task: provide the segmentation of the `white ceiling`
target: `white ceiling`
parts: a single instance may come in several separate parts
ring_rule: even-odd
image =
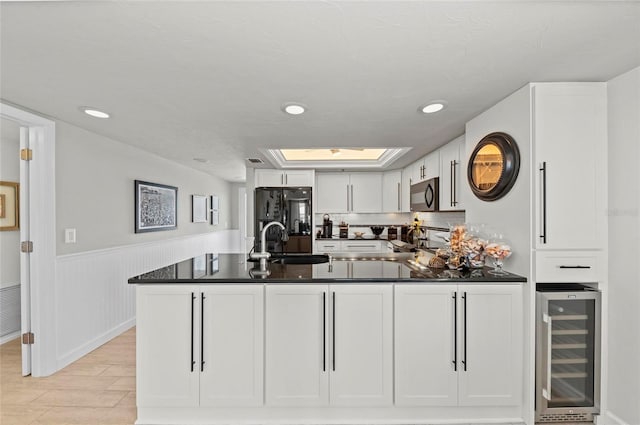
[[[244,181],[246,157],[263,157],[258,149],[296,147],[413,147],[389,168],[399,168],[464,132],[464,123],[530,81],[604,81],[640,65],[640,3],[628,1],[598,2],[589,1],[511,2],[412,1],[196,2],[1,2],[0,7],[1,65],[0,94],[2,99],[127,143],[231,181]],[[433,99],[446,99],[449,108],[435,115],[418,114],[418,107]],[[285,102],[303,102],[309,111],[301,116],[286,116],[280,109]],[[99,120],[83,115],[78,108],[86,104],[113,114],[110,120]],[[207,158],[209,163],[198,163],[192,158]]]

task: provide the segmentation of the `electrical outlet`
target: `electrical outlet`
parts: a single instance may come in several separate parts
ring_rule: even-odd
[[[67,228],[69,229],[65,229],[65,243],[76,243],[76,229],[74,228]]]

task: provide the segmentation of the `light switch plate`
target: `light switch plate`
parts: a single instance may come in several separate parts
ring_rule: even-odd
[[[74,228],[67,228],[69,229],[65,229],[65,243],[76,243],[76,229]]]

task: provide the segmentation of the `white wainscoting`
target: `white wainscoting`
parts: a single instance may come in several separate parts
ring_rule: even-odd
[[[127,283],[129,278],[155,269],[205,253],[235,253],[244,251],[240,246],[238,230],[224,230],[209,233],[164,240],[150,243],[138,244],[61,256],[57,256],[55,303],[57,315],[56,327],[57,349],[57,371],[83,356],[129,328],[135,325],[135,287]]]
[[[20,282],[8,285],[0,289],[0,345],[19,336],[21,324],[20,319]]]

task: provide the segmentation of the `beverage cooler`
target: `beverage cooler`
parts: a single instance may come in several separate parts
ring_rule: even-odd
[[[601,320],[600,313],[601,293],[581,284],[548,284],[538,285],[536,299],[536,423],[563,422],[593,422],[593,414],[599,414],[600,396],[600,355],[601,345],[600,338]]]

